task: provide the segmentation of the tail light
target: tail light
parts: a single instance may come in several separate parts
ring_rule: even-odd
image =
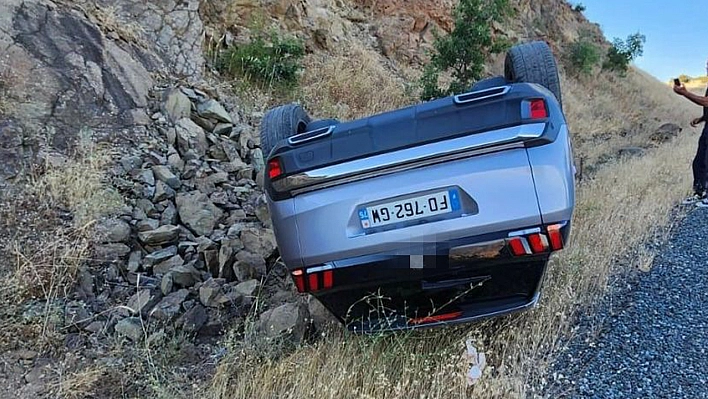
[[[305,287],[305,283],[303,270],[296,270],[292,272],[293,279],[297,288],[298,292],[302,293],[306,292]]]
[[[516,256],[522,256],[530,254],[531,252],[528,246],[526,239],[522,237],[515,237],[510,239],[509,239],[508,243],[512,253]]]
[[[332,265],[325,265],[304,269],[299,269],[292,272],[293,279],[298,290],[298,292],[314,292],[326,289],[331,289],[334,285],[334,273]]]
[[[545,101],[542,99],[535,99],[528,102],[529,106],[529,115],[531,119],[545,119],[549,116]]]
[[[555,251],[563,249],[564,246],[563,239],[561,232],[562,225],[557,224],[555,225],[549,226],[547,230],[549,235],[551,248]]]
[[[281,163],[280,158],[274,158],[269,160],[267,165],[268,175],[271,180],[278,178],[284,174],[284,170]]]
[[[564,247],[561,229],[565,226],[561,224],[547,226],[545,233],[539,228],[510,233],[507,242],[508,247],[511,253],[515,256],[525,256],[535,254],[541,254],[560,250]]]

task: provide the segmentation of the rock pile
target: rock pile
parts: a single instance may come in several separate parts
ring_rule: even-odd
[[[275,261],[276,243],[269,221],[265,198],[258,182],[262,182],[264,161],[258,138],[251,126],[241,122],[238,112],[228,112],[220,103],[201,91],[183,87],[156,91],[152,120],[159,137],[120,159],[114,171],[114,185],[123,195],[128,203],[120,217],[102,221],[97,230],[99,244],[95,247],[96,267],[104,267],[104,292],[99,288],[99,297],[124,303],[123,312],[112,322],[115,333],[137,340],[142,338],[144,323],[170,324],[188,333],[217,334],[228,324],[238,320],[249,312],[254,299],[262,291],[268,291],[268,296],[277,298],[261,323],[269,336],[274,330],[294,332],[296,339],[302,339],[309,316],[306,306],[292,306],[297,299],[282,269],[276,283],[262,286]]]

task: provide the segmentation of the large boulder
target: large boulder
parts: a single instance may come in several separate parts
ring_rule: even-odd
[[[213,204],[206,194],[196,191],[184,194],[179,194],[176,198],[176,203],[179,216],[183,223],[198,236],[208,236],[213,230],[217,222],[223,217],[223,211]]]
[[[283,339],[295,343],[301,343],[304,339],[307,328],[307,321],[309,317],[307,309],[303,304],[288,303],[267,311],[262,314],[259,320],[258,329],[269,338],[274,338]]]

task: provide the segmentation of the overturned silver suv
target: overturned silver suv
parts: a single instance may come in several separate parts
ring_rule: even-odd
[[[479,81],[469,92],[347,122],[330,119],[312,121],[300,105],[289,104],[268,111],[261,124],[261,144],[267,159],[265,186],[279,251],[299,291],[310,293],[353,331],[398,330],[465,322],[526,309],[538,302],[542,280],[551,253],[562,249],[568,242],[574,205],[574,168],[568,129],[562,110],[559,78],[554,56],[545,42],[535,42],[514,46],[507,54],[504,76]]]

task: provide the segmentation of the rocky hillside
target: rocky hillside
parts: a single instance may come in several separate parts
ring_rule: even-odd
[[[7,326],[0,334],[1,382],[8,388],[0,397],[50,397],[179,396],[196,385],[199,392],[226,351],[267,349],[314,338],[329,319],[318,303],[296,294],[279,259],[261,190],[264,156],[259,147],[258,126],[264,109],[281,99],[234,83],[213,70],[212,53],[246,42],[259,29],[278,28],[304,39],[307,52],[298,98],[315,114],[351,118],[400,106],[415,100],[411,92],[433,42],[433,32],[450,30],[452,0],[350,0],[197,0],[145,2],[134,0],[4,0],[0,7],[0,274],[3,279],[0,316]],[[626,81],[600,76],[593,79],[564,76],[568,111],[581,155],[595,162],[613,157],[626,145],[649,146],[651,132],[677,114],[667,111],[663,85],[634,71]],[[495,33],[516,41],[548,39],[561,60],[567,45],[583,34],[605,47],[600,30],[562,0],[514,1],[515,16],[508,24],[495,26]],[[634,123],[643,106],[655,109],[657,119]],[[617,107],[616,101],[643,92],[636,102]],[[488,74],[500,72],[500,58],[490,59]]]

